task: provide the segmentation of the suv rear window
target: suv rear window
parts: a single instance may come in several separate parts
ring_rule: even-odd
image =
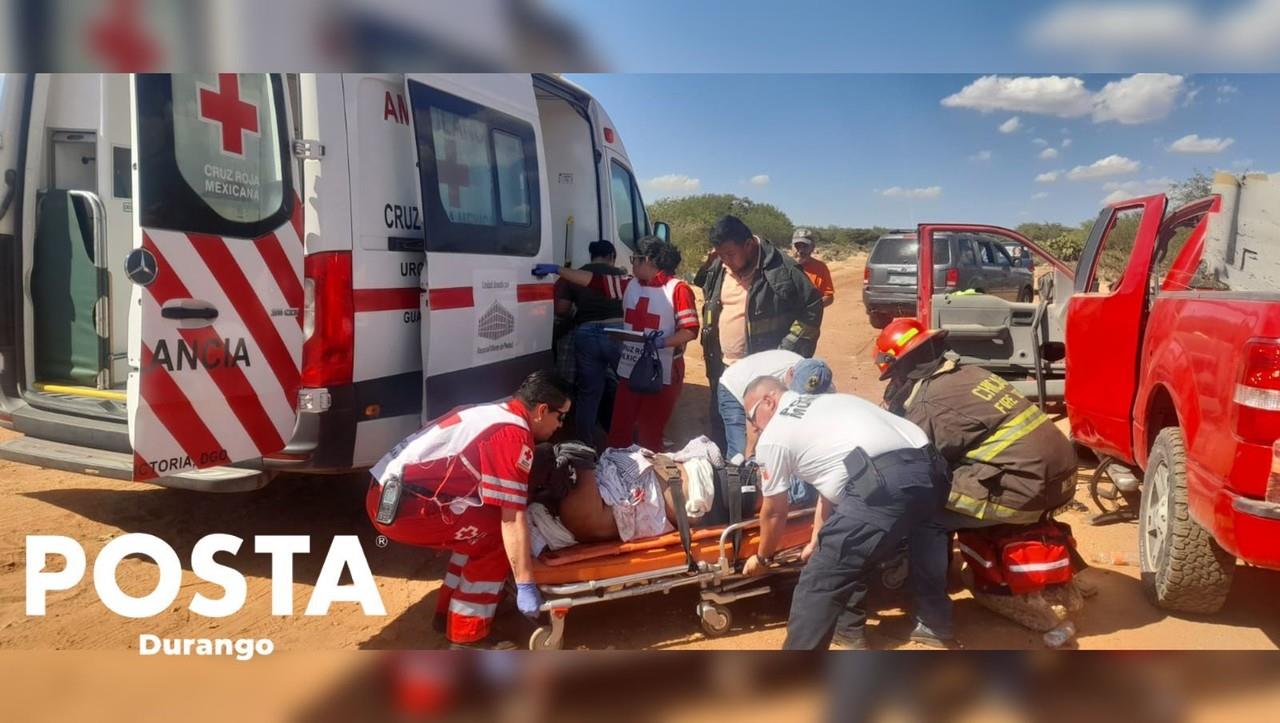
[[[868,263],[879,264],[912,265],[917,262],[918,250],[918,240],[914,237],[883,237],[877,241]],[[934,266],[951,264],[950,251],[950,245],[947,238],[934,238],[933,243]]]

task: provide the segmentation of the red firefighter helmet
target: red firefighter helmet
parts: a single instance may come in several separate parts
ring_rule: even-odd
[[[881,373],[880,380],[887,380],[891,374],[893,365],[907,354],[922,346],[930,340],[946,334],[945,330],[928,330],[917,318],[907,317],[894,319],[884,327],[876,341],[874,353],[874,360]]]

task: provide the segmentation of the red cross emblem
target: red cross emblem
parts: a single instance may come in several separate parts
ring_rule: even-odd
[[[202,120],[219,124],[221,131],[221,146],[224,153],[239,156],[244,155],[243,133],[259,134],[257,105],[241,100],[239,96],[238,75],[233,73],[218,74],[218,88],[216,92],[210,88],[201,87],[198,94],[199,116]]]
[[[646,331],[657,330],[662,318],[656,314],[649,313],[649,297],[641,296],[635,307],[627,309],[624,315],[625,322],[635,331]]]
[[[87,29],[88,43],[93,52],[105,59],[109,71],[127,72],[153,69],[160,61],[161,51],[146,33],[143,27],[143,17],[138,5],[140,0],[113,0],[110,7],[103,16],[96,19]]]
[[[453,140],[448,140],[445,145],[444,158],[437,161],[437,171],[440,182],[447,187],[448,199],[448,204],[453,207],[459,207],[461,203],[460,193],[463,188],[470,186],[471,176],[471,171],[470,167],[459,162],[458,157],[457,143]]]

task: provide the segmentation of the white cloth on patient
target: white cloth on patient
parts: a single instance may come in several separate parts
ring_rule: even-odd
[[[681,463],[684,469],[688,483],[686,494],[685,510],[689,517],[698,519],[710,511],[714,500],[715,489],[714,480],[714,468],[710,460],[704,457],[696,457]]]
[[[611,509],[622,541],[658,536],[675,529],[666,518],[664,502],[657,476],[643,448],[637,445],[626,448],[609,448],[601,455],[596,468],[597,486],[602,499]]]
[[[723,466],[724,462],[719,447],[709,438],[705,436],[700,436],[691,440],[680,450],[672,455],[673,460],[677,462],[684,462],[696,458],[703,458],[707,460],[714,466]]]
[[[578,543],[572,534],[542,503],[530,503],[527,510],[530,523],[535,556],[541,553],[542,549],[560,550]]]

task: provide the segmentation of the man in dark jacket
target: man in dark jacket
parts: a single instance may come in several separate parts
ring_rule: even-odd
[[[886,326],[877,341],[876,362],[889,384],[885,392],[885,407],[921,427],[951,467],[953,475],[951,491],[942,524],[950,529],[978,528],[1006,524],[1030,524],[1073,499],[1077,457],[1070,441],[1037,406],[1030,402],[1007,381],[981,367],[960,365],[956,356],[944,351],[945,331],[927,331],[917,319],[898,319]]]
[[[747,355],[773,349],[791,350],[805,357],[813,357],[823,316],[822,296],[796,262],[753,234],[747,225],[735,216],[725,215],[714,224],[710,234],[711,251],[693,279],[704,291],[701,342],[710,389],[720,389],[719,380],[725,368]],[[714,393],[710,401],[711,427],[718,437],[723,428],[718,401]]]

